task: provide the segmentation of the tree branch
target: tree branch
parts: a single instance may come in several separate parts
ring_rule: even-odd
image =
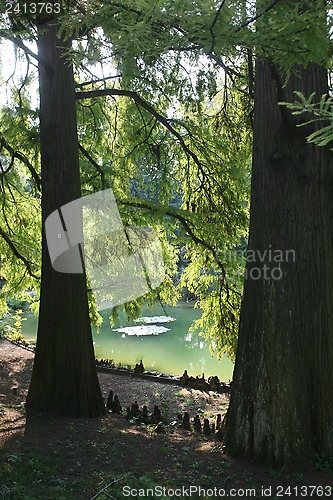
[[[132,99],[142,108],[149,112],[153,116],[168,130],[177,138],[183,150],[188,156],[192,158],[196,165],[202,170],[202,165],[199,159],[195,153],[187,146],[183,138],[179,132],[170,124],[169,120],[162,115],[150,104],[142,98],[136,92],[127,90],[115,89],[103,89],[99,90],[76,92],[76,100],[98,97],[109,96],[121,96],[128,97]]]
[[[102,189],[105,189],[105,175],[103,170],[101,166],[94,160],[86,149],[79,143],[79,149],[81,152],[96,169],[100,175],[101,179],[101,183]]]
[[[8,151],[12,158],[10,168],[6,169],[6,171],[2,172],[2,175],[6,173],[9,171],[13,163],[15,158],[16,158],[26,165],[26,166],[30,172],[36,184],[39,191],[41,191],[41,180],[38,174],[33,166],[28,159],[23,153],[16,151],[9,145],[0,132],[0,144],[1,148],[0,149],[3,147]]]
[[[19,36],[15,37],[12,36],[8,33],[6,31],[0,30],[0,37],[2,37],[10,41],[23,50],[28,55],[38,61],[38,63],[42,64],[47,70],[47,71],[51,71],[49,66],[40,56],[36,54],[30,49],[25,45]]]
[[[84,87],[88,85],[95,85],[93,84],[104,82],[112,79],[119,78],[123,75],[121,74],[117,74],[117,75],[106,77],[89,81],[81,83],[77,83],[75,84],[76,88],[80,88]]]
[[[269,5],[265,8],[257,13],[257,14],[237,28],[236,32],[239,32],[241,29],[246,27],[256,21],[265,14],[267,13],[277,5],[280,1],[281,0],[273,0],[272,4]]]
[[[211,53],[206,54],[213,59],[215,63],[223,69],[227,75],[231,76],[235,76],[239,78],[241,75],[241,73],[235,70],[235,69],[228,66],[223,62],[221,57]]]
[[[19,252],[14,244],[5,231],[0,227],[0,236],[3,238],[10,248],[15,256],[25,264],[23,265],[25,265],[29,275],[34,278],[38,280],[39,280],[39,277],[33,273],[31,266],[31,263]]]
[[[225,3],[225,0],[222,0],[222,1],[218,9],[217,10],[213,20],[212,24],[209,29],[212,39],[212,43],[210,51],[210,53],[212,53],[214,49],[215,45],[215,39],[214,28],[222,9]]]
[[[161,205],[157,205],[151,202],[135,199],[130,200],[117,200],[120,204],[126,206],[130,206],[147,209],[153,212],[161,212],[165,215],[170,216],[178,220],[191,238],[195,243],[207,249],[212,255],[222,273],[223,283],[224,281],[227,289],[226,272],[222,262],[219,257],[215,249],[206,241],[198,237],[191,228],[188,220],[186,217],[187,212],[179,209],[169,207],[165,207]]]

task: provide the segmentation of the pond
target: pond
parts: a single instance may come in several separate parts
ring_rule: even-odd
[[[142,308],[141,315],[144,319],[130,322],[121,319],[114,327],[110,327],[108,318],[109,310],[101,311],[104,320],[99,333],[93,332],[93,336],[96,358],[103,359],[112,359],[116,364],[133,365],[142,359],[145,369],[175,375],[181,375],[185,369],[194,376],[204,373],[206,377],[216,375],[224,382],[232,379],[233,363],[225,356],[219,361],[216,357],[211,355],[208,343],[203,338],[188,332],[190,326],[193,320],[200,317],[200,311],[185,304],[181,304],[174,307],[163,308],[157,305]],[[24,337],[29,340],[36,339],[37,319],[30,314],[22,324]]]

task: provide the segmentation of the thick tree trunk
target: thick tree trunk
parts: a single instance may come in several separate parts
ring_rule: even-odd
[[[76,106],[74,82],[72,66],[64,60],[64,55],[71,45],[57,38],[58,25],[53,21],[43,24],[38,41],[39,55],[45,64],[39,64],[41,160],[42,164],[42,211],[43,233],[41,294],[37,342],[34,366],[26,406],[34,410],[56,413],[76,417],[91,417],[101,415],[104,411],[104,405],[99,385],[94,359],[94,354],[88,308],[85,276],[81,274],[64,274],[54,271],[51,264],[45,238],[45,221],[49,214],[63,205],[80,197],[80,180],[76,123]]]
[[[297,469],[308,465],[317,454],[333,454],[333,223],[333,167],[332,154],[329,149],[307,144],[305,138],[312,130],[296,127],[296,119],[277,102],[294,100],[293,91],[300,90],[306,97],[315,91],[318,99],[328,91],[326,70],[311,63],[306,69],[298,67],[283,90],[277,71],[269,61],[257,62],[256,75],[253,161],[249,249],[240,325],[238,349],[234,373],[232,394],[224,428],[224,441],[229,455],[244,455],[277,467],[284,465]]]

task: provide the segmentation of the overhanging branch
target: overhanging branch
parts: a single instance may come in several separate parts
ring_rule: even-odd
[[[5,39],[10,41],[15,45],[21,49],[28,55],[34,59],[38,61],[38,63],[42,64],[49,72],[50,68],[48,64],[37,54],[36,54],[30,49],[25,45],[19,36],[14,37],[6,31],[0,30],[0,37],[5,38]]]
[[[116,74],[116,75],[92,80],[81,83],[77,83],[75,84],[76,88],[81,88],[89,85],[93,85],[98,83],[102,83],[113,79],[119,78],[123,75],[121,74]]]
[[[5,148],[11,156],[12,160],[11,161],[10,169],[12,166],[15,158],[16,158],[22,162],[28,169],[30,171],[31,175],[34,180],[39,191],[41,190],[41,180],[38,174],[35,169],[26,156],[22,153],[18,151],[16,151],[9,145],[0,132],[0,149]],[[5,174],[9,168],[5,171],[1,174]]]
[[[76,92],[76,99],[78,100],[92,98],[96,97],[117,96],[129,97],[141,107],[147,111],[153,116],[175,137],[176,137],[184,152],[190,157],[191,157],[195,164],[202,170],[202,164],[197,156],[186,144],[180,133],[170,124],[169,120],[158,112],[156,110],[153,106],[141,97],[140,95],[133,91],[117,89],[102,89],[98,90]]]
[[[94,160],[86,149],[80,144],[79,145],[79,149],[81,152],[95,168],[98,172],[101,178],[101,183],[102,189],[105,189],[105,175],[103,170],[101,166]]]
[[[23,262],[30,276],[38,280],[39,280],[39,277],[33,273],[31,266],[31,264],[17,249],[15,245],[4,230],[0,227],[0,235],[8,245],[16,257]]]
[[[219,257],[215,249],[206,241],[197,236],[191,228],[188,220],[186,217],[186,212],[182,210],[170,207],[165,207],[161,205],[157,205],[151,202],[140,200],[133,199],[131,200],[116,200],[122,205],[127,206],[131,206],[146,209],[153,212],[161,212],[165,215],[172,217],[178,220],[191,238],[195,243],[207,249],[212,255],[218,266],[220,270],[222,275],[223,281],[228,289],[226,277],[226,272],[222,262]]]
[[[223,7],[225,3],[225,0],[222,0],[222,1],[218,9],[217,10],[212,23],[209,29],[210,33],[211,33],[212,41],[210,52],[211,53],[213,53],[215,46],[215,37],[214,28]]]
[[[256,21],[275,7],[280,1],[281,0],[273,0],[273,2],[265,7],[265,8],[261,10],[254,16],[241,25],[236,31],[237,32],[251,24],[255,22]]]

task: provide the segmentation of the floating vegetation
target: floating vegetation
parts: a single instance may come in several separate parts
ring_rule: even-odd
[[[172,322],[176,320],[177,319],[169,316],[151,316],[149,317],[141,317],[136,319],[135,322],[148,324],[157,323],[167,323]]]
[[[149,316],[145,317],[141,317],[135,320],[136,323],[145,323],[142,325],[125,327],[114,329],[112,330],[118,332],[123,333],[122,337],[131,336],[141,336],[158,335],[167,331],[170,331],[170,329],[162,326],[157,326],[156,323],[169,323],[175,321],[176,319],[172,317],[168,316]]]
[[[112,330],[115,331],[125,334],[127,336],[141,336],[158,335],[167,331],[170,331],[170,329],[162,326],[150,325],[142,325],[138,326],[126,327],[114,329]]]

